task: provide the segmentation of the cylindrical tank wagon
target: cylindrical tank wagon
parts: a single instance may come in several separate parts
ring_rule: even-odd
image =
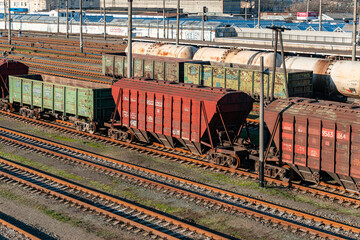
[[[138,42],[133,42],[133,46],[132,44],[133,50],[133,54],[152,55],[152,56],[167,57],[175,58],[188,59],[193,59],[194,54],[197,50],[198,49],[192,46],[179,45],[167,44],[158,43]],[[127,53],[128,49],[126,48],[125,52]]]
[[[285,61],[287,69],[296,69],[313,71],[313,79],[314,95],[321,98],[340,99],[344,96],[351,98],[360,98],[360,62],[346,61],[301,57],[288,57]]]
[[[198,50],[195,54],[193,60],[210,61],[220,62],[232,64],[250,65],[255,66],[260,66],[260,58],[264,56],[264,66],[267,67],[272,68],[274,63],[274,54],[270,52],[252,51],[247,50],[227,49],[213,48],[207,47],[203,47]],[[278,53],[276,56],[276,67],[280,67],[282,62],[281,57]]]

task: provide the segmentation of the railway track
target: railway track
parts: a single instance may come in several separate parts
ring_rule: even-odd
[[[21,56],[11,55],[7,58],[14,60],[16,60],[26,62],[30,62],[45,65],[43,64],[69,68],[90,71],[95,74],[96,73],[100,73],[99,76],[103,76],[101,72],[103,68],[99,67],[82,64],[78,64],[66,62],[63,62],[63,60],[59,61],[56,61],[48,59],[42,59],[29,57]]]
[[[360,229],[337,222],[301,212],[296,210],[262,201],[254,198],[244,196],[231,192],[170,175],[116,160],[70,147],[60,144],[3,128],[0,128],[0,138],[2,143],[41,153],[53,157],[69,161],[75,164],[79,164],[103,172],[112,176],[116,176],[129,181],[143,187],[150,188],[186,199],[208,207],[219,209],[233,213],[243,214],[273,224],[298,231],[316,237],[336,239],[351,238],[356,238],[360,236]]]
[[[5,220],[0,218],[0,239],[2,235],[3,237],[4,235],[4,239],[16,239],[21,240],[19,239],[34,240],[39,240],[41,239],[28,232],[27,231],[20,228]]]
[[[5,159],[0,159],[0,181],[7,183],[14,183],[22,185],[33,193],[41,194],[52,197],[64,203],[85,211],[92,212],[101,215],[114,225],[118,225],[121,229],[131,230],[136,233],[153,238],[169,239],[227,239],[229,238],[213,232],[183,221],[177,219],[148,208],[145,208],[139,205],[77,184],[72,182],[61,179]]]
[[[115,140],[105,136],[79,131],[73,128],[67,122],[57,121],[57,123],[53,123],[29,118],[13,113],[2,111],[0,109],[0,114],[9,118],[30,124],[47,128],[63,133],[95,141],[129,149],[142,153],[165,158],[169,160],[175,161],[186,164],[191,165],[225,174],[249,179],[258,180],[258,174],[239,169],[235,169],[210,163],[205,161],[205,156],[199,160],[199,156],[195,156],[188,152],[181,149],[177,151],[155,144],[151,146],[145,146],[141,144],[129,143]],[[266,182],[271,185],[288,188],[289,187],[295,191],[305,194],[311,194],[312,196],[340,203],[353,208],[360,208],[360,197],[359,193],[346,191],[344,188],[324,183],[317,185],[305,186],[300,184],[288,182],[276,179],[265,177]]]
[[[50,49],[39,47],[30,47],[18,45],[11,45],[7,44],[3,43],[5,44],[0,44],[0,46],[7,48],[8,50],[12,47],[16,47],[18,49],[30,51],[35,51],[43,53],[59,54],[60,55],[78,57],[85,57],[93,59],[101,59],[102,57],[103,56],[99,53],[81,53],[77,51],[70,51],[65,48],[66,49]]]
[[[24,63],[32,69],[37,70],[45,70],[53,72],[65,73],[78,76],[89,77],[87,78],[83,78],[94,82],[104,83],[108,84],[112,82],[112,78],[111,77],[103,76],[101,73],[91,72],[84,70],[77,69],[65,67],[61,67],[63,66],[62,64],[54,65],[42,63],[35,63],[31,61],[21,61]],[[102,79],[100,80],[95,80],[97,79]],[[94,78],[91,80],[89,79]]]

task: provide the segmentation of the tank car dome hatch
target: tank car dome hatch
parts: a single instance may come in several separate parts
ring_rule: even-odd
[[[133,42],[133,54],[151,55],[156,56],[168,57],[185,59],[189,59],[189,60],[193,58],[195,53],[198,49],[196,47],[190,46],[180,45],[178,46],[170,44],[155,43],[141,42]],[[126,48],[125,52],[127,53],[128,52],[128,48]]]

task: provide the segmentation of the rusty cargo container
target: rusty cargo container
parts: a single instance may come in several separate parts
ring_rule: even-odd
[[[270,132],[275,132],[274,139],[280,158],[283,163],[287,164],[304,179],[308,181],[318,182],[324,177],[329,175],[342,186],[349,190],[360,191],[360,105],[355,105],[329,101],[321,101],[303,98],[292,98],[286,99],[276,100],[265,109],[265,120]]]
[[[183,59],[152,56],[143,55],[137,54],[133,54],[133,77],[142,77],[150,79],[164,80],[168,81],[177,82],[183,82],[184,76],[184,63],[188,61]],[[102,65],[102,70],[104,75],[110,76],[116,78],[121,78],[126,77],[127,73],[127,58],[125,53],[111,53],[107,54],[103,54]]]
[[[248,114],[252,108],[252,101],[251,97],[242,92],[226,89],[213,89],[201,86],[194,85],[151,80],[131,79],[121,79],[112,86],[112,92],[120,118],[117,125],[127,129],[123,132],[131,131],[138,140],[146,142],[150,141],[151,136],[164,145],[173,148],[177,146],[181,146],[196,154],[203,154],[206,150],[213,149],[223,145],[218,141],[226,135],[224,131],[229,130],[227,133],[233,140],[237,138]],[[222,151],[237,152],[235,146],[228,146]],[[113,132],[112,136],[119,133]],[[209,133],[211,137],[209,140]]]
[[[28,69],[30,68],[24,64],[16,61],[4,59],[3,59],[1,60],[0,61],[0,94],[1,98],[4,98],[8,96],[9,92],[9,75],[21,75],[28,74]]]
[[[245,92],[252,96],[254,98],[258,98],[260,89],[260,73],[258,67],[243,65],[238,65],[234,67],[193,63],[185,63],[184,82],[202,85],[212,87],[217,87],[228,88]],[[285,76],[282,69],[278,69],[276,75],[274,96],[275,98],[300,97],[312,97],[312,71],[301,71],[291,70],[287,72],[287,84],[285,81]],[[268,99],[270,97],[272,84],[272,71],[270,74],[265,76],[264,82],[265,86],[265,93]]]
[[[76,80],[68,78],[64,78],[48,75],[22,75],[18,76],[9,76],[9,101],[14,107],[18,105],[20,109],[19,111],[29,117],[34,117],[36,113],[51,115],[64,120],[70,120],[75,123],[79,130],[85,130],[90,127],[95,127],[88,124],[99,125],[110,118],[115,106],[111,93],[111,88],[109,85],[85,81]]]

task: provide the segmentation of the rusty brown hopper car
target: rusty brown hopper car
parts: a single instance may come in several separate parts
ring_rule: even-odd
[[[120,118],[110,130],[110,136],[124,140],[125,135],[143,142],[155,141],[171,148],[182,147],[196,154],[208,154],[209,158],[221,159],[229,162],[228,166],[237,167],[242,154],[247,155],[247,151],[238,145],[236,141],[251,109],[253,102],[250,96],[242,92],[219,88],[212,88],[189,84],[174,83],[162,81],[139,79],[121,79],[112,86],[112,93]]]
[[[11,75],[19,75],[28,74],[28,69],[30,68],[24,64],[16,61],[5,59],[1,59],[0,62],[0,94],[1,98],[5,98],[9,93],[9,81],[8,76]]]
[[[277,100],[269,105],[265,111],[265,120],[270,132],[274,133],[274,140],[278,150],[280,159],[283,163],[288,164],[299,175],[306,181],[318,182],[323,178],[329,175],[341,185],[347,189],[356,191],[360,191],[360,106],[335,102],[300,98],[292,98],[288,99]]]

